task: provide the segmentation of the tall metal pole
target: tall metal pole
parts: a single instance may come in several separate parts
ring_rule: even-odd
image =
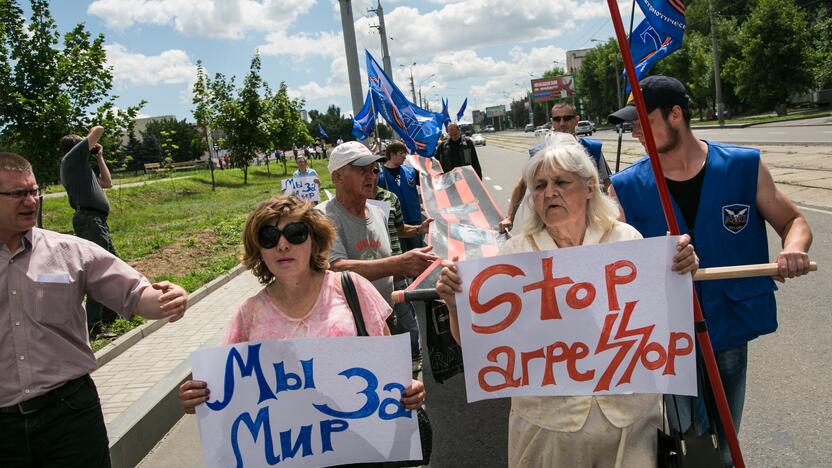
[[[382,6],[379,0],[378,1],[376,10],[370,10],[368,11],[377,15],[380,24],[377,27],[381,41],[382,54],[383,68],[386,74],[392,79],[393,77],[391,61],[389,53],[388,44]]]
[[[662,207],[670,234],[678,235],[680,231],[657,150],[644,99],[638,81],[632,56],[616,0],[607,0],[627,76],[630,82],[633,98],[636,104],[639,120],[645,124],[641,126]],[[698,294],[695,287],[693,291],[694,328],[710,382],[719,415],[729,447],[734,467],[745,468],[744,462],[719,371],[717,366],[711,341],[709,337]]]
[[[715,24],[713,0],[709,0],[709,13],[710,31],[712,46],[712,53],[714,74],[716,101],[716,109],[720,127],[724,125],[724,116],[721,83],[721,76],[718,46]]]
[[[364,94],[362,89],[355,36],[354,23],[351,0],[339,0],[342,23],[342,27],[350,88],[351,99],[353,108],[353,115],[357,115],[363,106],[363,98]]]
[[[413,64],[412,66],[411,64],[410,71],[410,80],[412,95],[414,104],[416,101],[416,94],[414,80],[412,69]]]

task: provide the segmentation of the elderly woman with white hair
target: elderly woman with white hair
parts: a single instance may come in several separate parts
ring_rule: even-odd
[[[509,467],[547,466],[582,467],[639,467],[656,466],[657,430],[662,423],[661,394],[631,394],[630,395],[513,397],[509,419]],[[616,203],[601,191],[597,170],[586,152],[572,135],[554,134],[547,142],[546,147],[529,160],[523,170],[523,178],[530,191],[529,197],[531,213],[523,222],[520,233],[501,246],[502,255],[631,240],[642,238],[636,229],[617,220],[619,213]],[[452,333],[459,342],[459,333],[454,294],[461,290],[461,281],[454,263],[447,260],[436,288],[450,310]],[[688,236],[683,236],[677,245],[678,252],[671,268],[681,274],[688,274],[699,266]]]

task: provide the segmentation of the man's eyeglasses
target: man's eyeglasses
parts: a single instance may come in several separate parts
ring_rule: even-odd
[[[362,166],[351,166],[353,167],[359,171],[364,175],[365,175],[371,172],[376,175],[380,174],[380,170],[377,164],[370,164],[372,165]]]
[[[269,225],[261,227],[258,233],[258,242],[262,248],[269,249],[275,247],[278,243],[281,236],[284,236],[289,243],[296,245],[302,244],[308,238],[309,230],[307,225],[301,222],[288,223],[282,230],[275,226]]]
[[[562,116],[552,116],[551,119],[554,122],[559,123],[562,121],[570,121],[572,120],[577,116],[573,115],[566,115]]]
[[[42,193],[42,188],[37,187],[33,189],[22,190],[11,192],[0,192],[0,195],[6,196],[18,200],[22,200],[31,197],[38,198]]]

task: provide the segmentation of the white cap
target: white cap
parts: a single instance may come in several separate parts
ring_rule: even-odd
[[[373,154],[366,146],[357,141],[349,141],[335,147],[332,151],[329,157],[328,169],[330,173],[348,165],[363,166],[367,166],[379,161],[386,161],[385,157]]]

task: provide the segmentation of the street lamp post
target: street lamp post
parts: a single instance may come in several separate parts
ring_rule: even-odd
[[[419,93],[419,99],[418,104],[419,102],[420,107],[422,107],[422,85],[428,80],[434,77],[436,73],[432,74],[428,77],[420,81],[418,85]]]
[[[414,82],[413,72],[412,68],[416,65],[416,61],[409,65],[410,71],[410,81],[413,103],[417,103],[416,96],[416,90]],[[405,67],[405,65],[401,64],[400,63],[400,67]]]

